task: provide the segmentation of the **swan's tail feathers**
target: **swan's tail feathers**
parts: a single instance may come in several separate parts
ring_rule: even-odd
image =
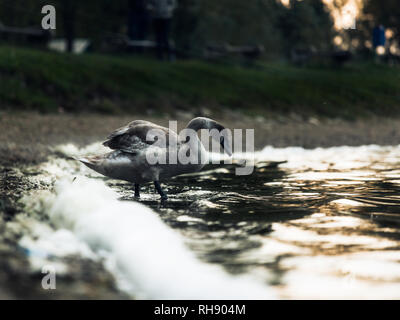
[[[92,165],[96,162],[92,161],[90,158],[84,157],[80,157],[82,158],[76,158],[75,160],[79,161],[84,164],[87,165]]]
[[[92,162],[89,157],[82,157],[68,156],[67,159],[69,160],[73,160],[81,162],[85,164],[89,164],[92,163]]]
[[[73,158],[76,160],[82,163],[88,167],[100,173],[103,173],[103,171],[101,167],[102,157],[96,156],[87,156],[89,157],[85,157]]]
[[[103,175],[107,175],[105,174],[104,161],[104,156],[92,156],[78,157],[70,156],[69,158],[82,163],[87,167]]]
[[[67,161],[68,160],[71,160],[80,161],[79,158],[78,158],[74,156],[68,156],[70,155],[66,156]]]

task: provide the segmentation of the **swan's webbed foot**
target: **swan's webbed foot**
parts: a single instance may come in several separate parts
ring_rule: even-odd
[[[164,191],[163,191],[159,182],[160,181],[154,181],[154,184],[155,188],[160,195],[161,196],[161,200],[164,201],[168,199],[168,197]]]
[[[134,186],[135,198],[140,198],[140,185],[135,183]]]

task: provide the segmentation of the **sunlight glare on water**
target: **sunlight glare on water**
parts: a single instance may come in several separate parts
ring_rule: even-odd
[[[235,164],[217,166],[210,165],[202,172],[176,177],[165,184],[170,199],[162,206],[150,183],[143,187],[143,195],[140,202],[155,211],[164,223],[183,236],[186,244],[202,261],[224,267],[229,273],[250,275],[278,292],[278,296],[284,298],[309,299],[400,298],[400,169],[400,147],[363,146],[359,147],[342,147],[308,150],[296,147],[286,148],[267,147],[255,153],[256,165],[254,173],[250,176],[235,176]],[[119,194],[120,200],[135,201],[131,185],[121,181],[105,179],[73,161],[55,157],[41,167],[48,175],[63,176],[86,175],[94,179],[102,179]],[[81,155],[97,148],[93,145],[83,150],[71,146],[59,148],[60,152],[70,156],[72,151]],[[154,256],[154,264],[163,264]]]

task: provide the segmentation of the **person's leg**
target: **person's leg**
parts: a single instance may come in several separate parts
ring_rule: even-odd
[[[170,62],[172,59],[172,53],[170,44],[169,40],[171,24],[171,19],[164,19],[164,32],[163,37],[165,52],[167,56],[167,58]]]
[[[129,12],[128,19],[128,36],[130,40],[134,40],[135,34],[135,21],[134,14],[133,12]]]
[[[163,26],[162,19],[155,18],[153,22],[154,29],[156,42],[156,50],[157,58],[161,60],[163,59]]]
[[[145,40],[147,39],[149,23],[149,16],[147,12],[145,11],[144,10],[141,14],[140,22],[139,35],[139,39],[141,40]]]
[[[161,19],[157,19],[157,31],[158,37],[157,35],[158,48],[159,52],[158,55],[162,60],[167,59],[169,59],[170,52],[169,47],[169,20],[171,19],[159,18]]]

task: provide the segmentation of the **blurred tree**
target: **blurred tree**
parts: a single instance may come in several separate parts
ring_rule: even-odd
[[[22,27],[39,27],[41,20],[41,8],[50,1],[38,0],[2,0],[0,3],[0,21],[4,24],[9,26]]]
[[[215,45],[219,45],[227,43],[234,45],[249,45],[260,44],[265,46],[268,50],[269,55],[275,55],[279,53],[282,47],[280,30],[277,28],[279,13],[283,8],[280,2],[273,0],[254,0],[249,2],[245,2],[241,0],[180,0],[178,9],[175,18],[175,38],[177,42],[177,46],[193,52],[201,53],[202,49],[206,45],[210,44]]]
[[[270,57],[280,57],[289,53],[292,48],[307,48],[314,47],[322,50],[328,47],[332,41],[333,34],[331,17],[322,0],[315,0],[291,1],[289,7],[283,6],[280,0],[253,0],[249,1],[237,0],[178,0],[179,5],[173,19],[173,37],[179,50],[192,56],[201,55],[204,47],[209,44],[221,45],[227,43],[234,45],[263,45],[266,49],[266,55]],[[87,0],[83,1],[69,0],[0,0],[0,21],[6,24],[17,26],[29,26],[33,25],[40,27],[41,17],[41,7],[46,4],[53,4],[57,11],[57,37],[64,37],[68,39],[68,48],[72,50],[72,40],[76,37],[90,38],[95,47],[106,35],[127,34],[127,28],[129,0],[110,1],[106,0]]]
[[[184,55],[189,55],[193,54],[199,47],[194,35],[195,35],[199,23],[200,15],[199,17],[200,7],[200,1],[196,0],[178,0],[178,6],[175,12],[173,23],[173,39],[175,40],[177,48],[181,51],[180,53]]]
[[[324,4],[321,0],[302,0],[304,1],[291,0],[289,5],[281,15],[279,24],[285,40],[285,49],[288,54],[292,49],[313,50],[317,50],[319,51],[331,48],[334,34],[332,17]]]
[[[399,46],[400,42],[400,8],[398,0],[365,0],[364,7],[364,20],[369,30],[372,38],[372,28],[380,24],[393,31],[393,36],[390,41],[395,41]]]
[[[321,0],[306,0],[300,1],[292,0],[289,6],[283,6],[280,1],[272,0],[254,0],[250,2],[245,2],[241,0],[181,0],[179,8],[176,15],[175,32],[178,46],[198,53],[206,44],[220,44],[229,43],[233,45],[251,45],[262,44],[267,50],[266,54],[271,57],[283,56],[281,54],[289,54],[292,48],[314,48],[318,50],[328,49],[331,45],[334,34],[333,29],[333,22],[329,12]]]

